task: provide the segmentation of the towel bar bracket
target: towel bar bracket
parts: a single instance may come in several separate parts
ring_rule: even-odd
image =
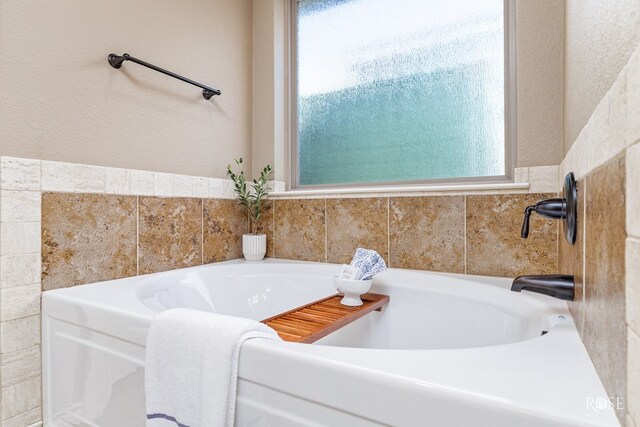
[[[118,69],[121,68],[123,62],[126,60],[125,57],[126,54],[122,56],[117,55],[112,53],[113,54],[109,54],[108,59],[109,64],[114,68]]]

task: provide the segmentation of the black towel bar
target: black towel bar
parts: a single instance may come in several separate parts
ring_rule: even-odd
[[[109,64],[114,68],[119,69],[124,61],[130,61],[159,72],[182,81],[203,89],[202,96],[208,100],[215,95],[221,95],[221,91],[207,86],[159,67],[136,58],[125,52],[122,56],[111,53],[108,57]]]

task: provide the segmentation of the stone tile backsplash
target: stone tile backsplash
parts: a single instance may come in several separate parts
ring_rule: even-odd
[[[163,271],[242,257],[241,248],[241,236],[246,230],[246,213],[234,200],[144,196],[140,197],[102,194],[42,193],[42,247],[41,286],[44,291],[52,289]],[[25,280],[25,285],[34,280],[19,279],[20,266],[37,262],[31,254],[20,255],[1,270],[6,281],[15,284],[19,280]],[[20,299],[11,298],[12,305],[32,307],[24,285]]]
[[[577,183],[578,206],[577,217],[577,232],[576,241],[574,245],[569,244],[564,236],[564,229],[560,227],[559,234],[558,261],[559,273],[564,274],[574,274],[575,291],[574,300],[568,304],[577,327],[578,331],[582,333],[582,327],[584,320],[584,259],[585,214],[585,192],[586,188],[584,180],[579,180]]]
[[[548,274],[557,272],[557,230],[560,222],[543,218],[535,213],[531,216],[529,237],[525,240],[520,237],[525,208],[541,200],[557,196],[553,194],[538,193],[515,196],[507,195],[467,196],[466,215],[466,243],[467,252],[466,257],[467,273],[484,275],[512,277],[527,274]]]
[[[133,196],[121,196],[90,194],[58,193],[42,193],[42,289],[47,290],[131,276],[136,275],[136,222],[137,198]]]
[[[640,347],[638,343],[640,300],[640,191],[640,66],[640,47],[634,53],[607,94],[603,98],[560,165],[560,178],[569,172],[574,172],[577,178],[580,201],[578,224],[578,242],[574,247],[559,242],[559,262],[561,272],[574,275],[582,293],[578,292],[570,308],[577,323],[583,341],[610,398],[623,400],[624,408],[616,411],[621,424],[629,427],[640,426],[640,373],[637,361],[640,357]]]
[[[390,267],[499,276],[514,276],[520,274],[543,274],[557,272],[557,222],[537,217],[532,218],[530,238],[526,240],[519,238],[525,205],[556,195],[543,193],[482,196],[434,196],[325,199],[275,199],[275,257],[280,258],[339,263],[348,263],[357,247],[366,247],[378,250]]]
[[[353,198],[351,199],[326,199],[327,262],[336,263],[342,264],[350,262],[354,251],[354,246],[377,250],[386,260],[388,256],[388,198]]]
[[[583,309],[585,317],[582,338],[607,391],[616,396],[624,396],[626,391],[625,375],[619,374],[625,372],[626,364],[625,270],[625,160],[623,155],[600,167],[586,177],[587,190],[586,197],[586,213],[585,278],[585,301]]]
[[[203,264],[202,253],[203,232],[202,207],[202,199],[186,198],[176,198],[140,197],[138,203],[138,274],[146,274],[199,265]]]
[[[441,197],[398,197],[389,199],[389,265],[399,268],[416,269],[465,273],[465,196],[443,196]]]
[[[203,203],[203,262],[206,263],[216,262],[240,258],[242,257],[241,235],[248,231],[247,222],[248,219],[246,210],[234,200],[206,199]],[[265,216],[269,216],[266,211]]]
[[[326,201],[322,199],[293,199],[289,200],[275,200],[275,257],[280,258],[297,260],[326,262]]]

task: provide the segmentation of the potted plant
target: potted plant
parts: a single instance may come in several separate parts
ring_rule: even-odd
[[[243,254],[246,260],[253,261],[263,260],[266,252],[266,234],[258,234],[258,224],[262,213],[261,206],[263,202],[267,197],[270,189],[268,186],[268,178],[272,171],[271,165],[266,165],[262,171],[259,178],[247,183],[244,172],[234,173],[230,165],[228,165],[227,175],[233,180],[236,197],[240,205],[245,206],[248,212],[249,224],[249,234],[243,234],[242,246]],[[241,167],[243,161],[241,157],[240,159],[235,160],[237,166]]]

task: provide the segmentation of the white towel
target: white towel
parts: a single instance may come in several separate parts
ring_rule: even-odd
[[[262,323],[247,319],[187,309],[173,309],[161,313],[152,320],[147,339],[146,352],[145,383],[147,427],[232,427],[234,422],[237,376],[240,347],[245,340],[252,338],[280,339],[275,331]]]

